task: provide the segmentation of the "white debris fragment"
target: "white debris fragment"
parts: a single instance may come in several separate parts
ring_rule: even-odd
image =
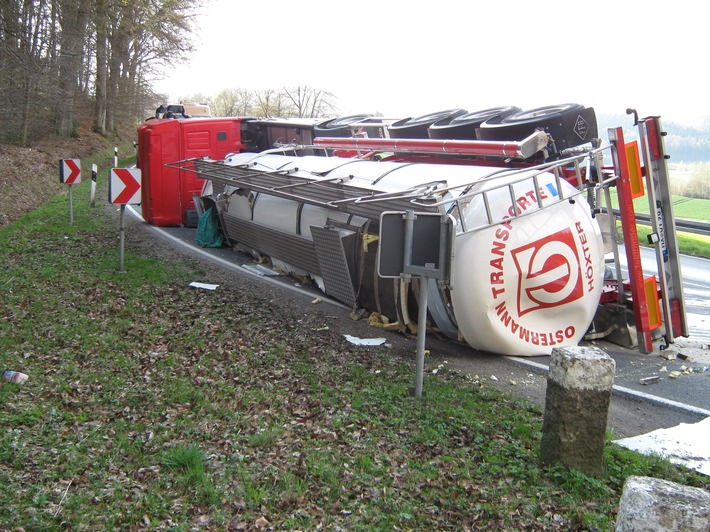
[[[219,285],[215,284],[211,284],[199,282],[194,282],[194,281],[189,284],[190,287],[193,287],[208,290],[215,290],[217,289]]]
[[[710,447],[706,444],[710,436],[710,418],[705,418],[704,420],[694,424],[681,424],[675,427],[657,430],[643,435],[617,440],[613,443],[646,454],[659,454],[667,458],[674,463],[680,464],[706,475],[710,475]]]
[[[385,338],[376,338],[364,339],[345,334],[344,336],[347,341],[355,345],[366,346],[374,346],[381,345],[385,344],[386,340]]]

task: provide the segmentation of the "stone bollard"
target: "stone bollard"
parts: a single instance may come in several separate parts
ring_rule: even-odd
[[[710,493],[702,489],[680,485],[669,481],[648,477],[630,476],[625,481],[618,512],[616,530],[618,532],[672,531],[695,532],[705,532],[710,530]]]
[[[604,450],[608,413],[612,392],[615,370],[615,361],[599,348],[573,346],[553,348],[548,372],[543,432],[541,446],[541,460],[544,465],[560,464],[594,476],[600,476],[605,473]]]

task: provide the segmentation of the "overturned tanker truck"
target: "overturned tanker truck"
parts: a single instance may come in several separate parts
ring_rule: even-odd
[[[177,163],[207,182],[201,198],[204,210],[213,207],[227,243],[242,251],[270,259],[273,265],[286,273],[311,278],[325,294],[355,308],[377,313],[406,332],[425,326],[486,352],[523,356],[549,354],[554,346],[579,344],[585,338],[618,337],[622,344],[650,353],[654,339],[687,335],[671,205],[662,183],[655,185],[654,203],[660,212],[652,231],[661,236],[659,278],[644,278],[640,265],[632,201],[634,185],[644,179],[662,182],[666,178],[662,136],[657,118],[638,121],[644,160],[624,142],[621,128],[609,130],[609,143],[599,138],[594,110],[573,103],[524,111],[510,106],[469,113],[460,109],[396,121],[363,116],[341,118],[315,125],[311,143],[285,141],[261,151],[230,154],[220,160],[197,158]],[[382,277],[379,272],[380,230],[383,214],[439,216],[442,224],[453,224],[454,236],[445,258],[450,267],[444,277]],[[617,218],[611,207],[609,187],[617,187],[631,278],[623,280],[616,241]],[[416,323],[419,283],[427,283],[427,324]]]

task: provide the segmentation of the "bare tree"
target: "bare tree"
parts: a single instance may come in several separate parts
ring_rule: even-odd
[[[114,130],[117,122],[123,122],[143,116],[154,101],[150,81],[159,69],[180,62],[193,47],[189,37],[192,31],[192,15],[195,8],[200,5],[202,0],[154,0],[142,3],[126,2],[110,3],[109,17],[113,31],[108,32],[109,54],[106,99],[106,130]]]
[[[706,199],[710,198],[710,168],[708,163],[701,163],[694,166],[693,170],[690,177],[687,182],[685,193],[688,197]]]
[[[290,88],[284,88],[283,91],[294,110],[295,116],[315,118],[332,116],[335,112],[336,108],[333,102],[335,98],[333,94],[327,91],[306,86],[298,86]]]
[[[56,131],[59,135],[70,136],[75,132],[74,111],[75,99],[80,77],[84,47],[85,35],[90,13],[90,0],[63,0],[60,4],[60,15],[59,20],[61,28],[58,81],[59,89],[56,104]]]
[[[131,7],[126,1],[113,6],[109,16],[113,26],[113,31],[109,32],[108,39],[110,51],[108,65],[107,87],[106,94],[106,130],[114,130],[116,126],[116,117],[117,111],[120,106],[119,98],[122,73],[127,67],[129,47],[132,31],[132,12]]]
[[[106,133],[107,79],[108,77],[108,42],[109,10],[108,0],[95,0],[93,19],[95,30],[95,49],[96,73],[95,77],[93,129],[104,136]]]
[[[51,120],[52,100],[57,75],[51,75],[52,61],[57,55],[50,48],[52,44],[57,42],[56,7],[55,0],[50,3],[45,0],[34,1],[0,0],[0,99],[4,105],[5,113],[0,124],[0,141],[25,145],[32,138],[54,128],[47,123]]]
[[[219,116],[249,116],[254,114],[254,108],[256,104],[256,93],[247,89],[224,89],[215,97],[212,103],[212,110],[214,115]]]
[[[104,133],[115,128],[118,122],[129,123],[144,115],[146,108],[153,105],[150,81],[159,69],[179,61],[193,48],[189,38],[192,30],[192,13],[204,0],[147,0],[143,2],[131,2],[127,0],[0,0],[0,97],[9,111],[0,122],[0,142],[27,143],[51,131],[64,135],[73,135],[80,118],[92,116],[94,130]]]
[[[255,114],[264,117],[283,117],[294,116],[294,111],[290,101],[283,90],[266,89],[255,92],[255,104],[254,108]]]

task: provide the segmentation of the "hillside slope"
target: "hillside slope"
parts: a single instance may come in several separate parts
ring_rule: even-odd
[[[35,146],[25,148],[16,146],[0,145],[0,227],[12,222],[27,212],[31,211],[56,194],[66,190],[67,186],[60,184],[59,171],[59,163],[60,159],[77,158],[82,159],[82,180],[90,179],[91,164],[96,163],[100,168],[103,162],[85,160],[89,156],[98,154],[112,147],[111,140],[92,132],[88,128],[79,132],[78,136],[70,138],[63,138],[52,135],[44,139]]]

